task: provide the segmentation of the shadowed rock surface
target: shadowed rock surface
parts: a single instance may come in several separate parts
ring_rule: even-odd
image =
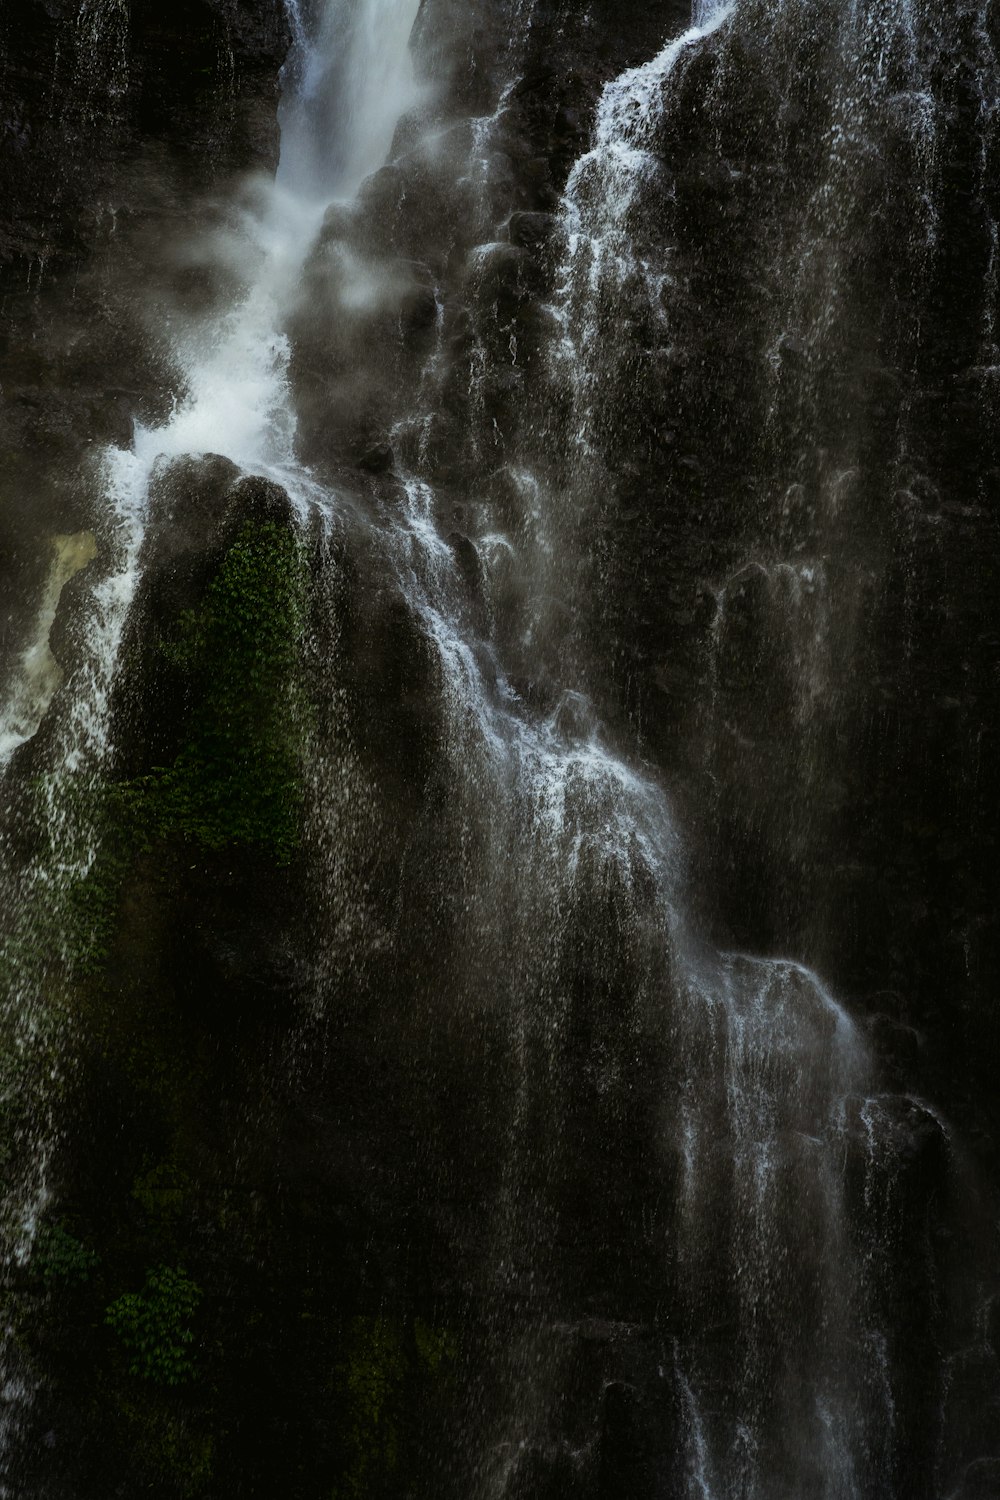
[[[996,16],[978,0],[650,5],[363,0],[304,5],[25,0],[0,16],[0,386],[2,1038],[5,1332],[0,1492],[30,1500],[134,1495],[379,1500],[982,1500],[1000,1492],[996,859],[998,676]],[[52,537],[78,538],[79,569],[53,586]]]

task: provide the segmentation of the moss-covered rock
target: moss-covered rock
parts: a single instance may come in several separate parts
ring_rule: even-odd
[[[361,1500],[392,1493],[398,1486],[397,1475],[407,1457],[407,1440],[413,1441],[411,1424],[427,1388],[444,1378],[457,1350],[453,1336],[446,1330],[436,1328],[418,1317],[408,1324],[396,1318],[378,1316],[355,1318],[349,1328],[346,1343],[346,1357],[340,1371],[337,1390],[343,1434],[344,1472],[333,1492],[334,1500]]]
[[[207,849],[256,844],[281,864],[289,863],[299,843],[302,808],[302,761],[309,730],[309,713],[301,666],[301,644],[306,621],[308,572],[303,546],[297,537],[276,522],[244,523],[209,587],[202,607],[182,614],[171,637],[157,643],[168,665],[184,676],[190,706],[186,735],[172,763],[132,783],[128,790],[137,831],[147,837],[178,837]]]

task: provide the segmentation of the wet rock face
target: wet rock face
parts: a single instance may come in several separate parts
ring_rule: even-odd
[[[298,458],[336,499],[324,527],[278,485],[208,453],[157,470],[110,710],[112,751],[93,797],[102,855],[71,897],[75,949],[47,957],[79,1030],[53,1173],[64,1238],[19,1272],[32,1360],[46,1378],[17,1454],[23,1493],[47,1500],[120,1494],[651,1500],[712,1491],[705,1452],[724,1453],[745,1402],[767,1405],[754,1438],[782,1495],[832,1494],[812,1372],[825,1357],[834,1385],[863,1342],[869,1500],[938,1500],[937,1464],[962,1500],[985,1497],[997,1469],[990,1422],[998,1352],[990,1234],[956,1187],[953,1116],[988,1167],[995,1158],[995,776],[995,448],[985,335],[993,209],[981,109],[985,40],[967,5],[947,45],[925,36],[937,145],[924,153],[910,53],[884,38],[891,77],[864,71],[836,7],[741,2],[733,24],[655,66],[691,18],[684,4],[423,3],[412,45],[427,96],[398,126],[389,162],[328,213],[284,315]],[[279,4],[63,5],[9,6],[0,20],[8,202],[0,254],[10,288],[4,379],[10,641],[34,589],[44,533],[93,522],[93,447],[162,417],[180,384],[156,330],[223,305],[243,284],[226,260],[178,252],[189,222],[223,224],[209,198],[235,173],[274,166],[276,90],[289,32]],[[176,1390],[136,1377],[107,1312],[164,1268],[184,1268],[199,1288],[197,1377]],[[645,812],[662,781],[683,817],[688,851],[661,857],[724,956],[711,996],[667,915]],[[60,603],[51,647],[72,669],[94,590],[82,577]],[[745,957],[780,952],[821,970],[851,1007],[875,1064],[808,969]],[[17,764],[19,794],[48,774],[56,714]],[[866,1337],[807,1341],[796,1329],[835,1327],[846,1306]],[[599,739],[650,771],[614,780]],[[938,1433],[951,1401],[956,1446],[940,1461]],[[921,189],[933,168],[934,237]]]
[[[121,189],[138,187],[129,166],[155,142],[187,163],[190,185],[274,160],[277,144],[277,76],[288,45],[288,26],[280,5],[238,5],[228,0],[184,0],[167,14],[151,3],[78,5],[60,0],[18,0],[5,7],[0,26],[0,50],[4,72],[4,141],[2,189],[6,206],[0,264],[23,272],[33,261],[36,282],[63,258],[86,251],[101,215],[139,208]]]
[[[648,61],[685,16],[640,21],[635,55],[620,46],[622,30],[594,11],[579,26],[538,9],[528,64],[498,118],[494,225],[467,254],[462,317],[450,319],[456,376],[445,410],[461,409],[469,373],[486,364],[478,390],[492,423],[490,460],[499,466],[528,449],[549,461],[577,437],[582,413],[601,460],[585,503],[578,474],[572,503],[588,515],[576,540],[608,580],[590,646],[612,660],[607,707],[631,723],[704,834],[702,900],[722,936],[756,951],[801,953],[874,1012],[897,995],[896,1025],[930,1029],[921,1073],[979,1135],[992,1130],[993,1085],[958,1059],[993,1055],[996,1015],[981,986],[997,951],[997,926],[982,897],[991,888],[997,781],[972,769],[970,745],[992,745],[997,704],[994,677],[996,531],[991,252],[997,188],[985,165],[997,146],[980,108],[995,75],[989,18],[965,6],[946,40],[928,8],[898,32],[893,64],[883,80],[864,71],[877,19],[853,22],[826,6],[816,28],[800,27],[790,10],[742,6],[740,15],[653,82],[656,102],[630,143],[649,153],[645,176],[622,197],[622,237],[593,217],[602,186],[600,159],[573,189],[585,236],[603,233],[605,258],[577,365],[597,351],[567,421],[568,394],[546,371],[546,316],[568,262],[548,223],[573,163],[587,151],[602,83],[627,63]],[[454,465],[455,432],[440,415],[440,444]],[[928,115],[913,113],[918,77]],[[594,267],[581,259],[581,288]]]
[[[276,160],[278,77],[290,38],[283,6],[190,0],[166,12],[161,5],[101,0],[81,5],[57,0],[15,0],[0,15],[0,199],[5,203],[0,232],[0,378],[5,394],[0,430],[3,465],[4,587],[15,617],[22,614],[34,582],[33,566],[49,534],[89,524],[85,495],[90,481],[85,465],[105,442],[128,443],[135,417],[151,417],[163,397],[165,375],[146,320],[150,303],[182,313],[191,303],[198,270],[161,252],[187,232],[199,201],[241,172],[272,169]],[[158,247],[160,270],[152,283],[147,275],[153,246]]]
[[[992,394],[981,364],[990,306],[989,227],[996,212],[995,184],[974,164],[994,146],[981,136],[977,92],[989,86],[991,56],[985,35],[963,32],[964,67],[930,64],[926,79],[936,110],[934,168],[920,159],[920,135],[895,98],[872,95],[854,71],[865,38],[842,31],[830,96],[742,66],[761,33],[738,25],[693,60],[665,113],[659,142],[678,196],[670,312],[673,343],[699,349],[702,360],[650,387],[643,420],[678,437],[647,473],[646,496],[663,495],[663,508],[643,507],[641,523],[656,560],[624,613],[651,621],[636,670],[646,731],[674,764],[687,759],[696,803],[711,798],[697,766],[709,762],[718,781],[716,862],[708,879],[741,940],[755,946],[808,951],[845,991],[903,995],[901,1022],[931,1028],[934,1084],[967,1119],[993,1113],[992,1089],[980,1076],[957,1079],[953,1052],[992,1050],[995,1022],[959,952],[972,929],[971,950],[995,952],[996,926],[982,909],[997,815],[995,779],[970,774],[967,746],[992,741],[997,698],[980,676],[981,642],[996,629],[996,609],[987,597],[996,549]],[[823,119],[838,110],[837,88],[853,93],[860,124],[852,204],[836,221],[836,264],[809,263],[794,297],[774,238],[799,223],[804,201],[817,205],[830,164],[823,151]],[[719,613],[693,629],[696,591],[710,579]],[[703,713],[705,692],[719,694],[712,718],[715,748],[689,726]],[[788,146],[764,124],[796,110]],[[923,191],[934,207],[933,247],[921,222]],[[617,547],[625,570],[636,538],[626,532]],[[708,120],[721,132],[707,148]],[[777,27],[767,42],[781,56]],[[678,709],[687,725],[674,740]],[[814,64],[798,54],[803,78]],[[739,572],[749,553],[755,575]]]

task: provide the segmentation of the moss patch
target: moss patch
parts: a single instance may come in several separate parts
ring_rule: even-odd
[[[392,1318],[355,1318],[350,1327],[347,1358],[342,1368],[338,1394],[343,1406],[344,1448],[349,1462],[340,1483],[333,1491],[333,1500],[361,1500],[390,1490],[401,1460],[408,1420],[419,1406],[423,1386],[441,1377],[457,1351],[452,1336],[418,1318],[410,1325]]]
[[[162,1406],[154,1389],[133,1391],[120,1400],[118,1425],[121,1429],[122,1446],[139,1454],[148,1476],[149,1487],[160,1493],[159,1485],[168,1484],[170,1494],[185,1500],[205,1493],[214,1476],[215,1445],[212,1435],[200,1429],[189,1413]]]
[[[309,733],[309,714],[301,664],[301,642],[306,620],[308,571],[302,544],[285,527],[269,522],[243,526],[209,588],[202,608],[182,615],[175,638],[161,643],[160,652],[187,677],[192,707],[187,738],[171,766],[159,768],[127,789],[136,826],[148,836],[178,836],[213,851],[234,845],[255,846],[267,852],[280,864],[288,864],[299,844],[302,812],[302,757]]]
[[[32,1267],[46,1286],[53,1288],[77,1286],[87,1283],[99,1263],[99,1256],[83,1244],[62,1225],[43,1226],[35,1242]]]

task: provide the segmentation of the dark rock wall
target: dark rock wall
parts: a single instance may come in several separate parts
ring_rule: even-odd
[[[720,946],[798,958],[817,969],[872,1033],[888,1081],[961,1127],[969,1174],[955,1190],[940,1128],[913,1103],[890,1105],[903,1161],[882,1229],[895,1265],[902,1459],[871,1500],[943,1494],[935,1468],[944,1358],[969,1439],[940,1469],[991,1489],[997,1317],[987,1282],[982,1342],[957,1359],[947,1318],[956,1240],[980,1275],[996,1160],[997,551],[995,392],[988,304],[996,190],[982,84],[990,38],[969,5],[946,18],[929,77],[937,109],[935,254],[921,255],[909,131],[893,116],[871,122],[884,154],[857,166],[837,264],[790,292],[803,240],[834,237],[815,200],[826,179],[838,70],[830,3],[813,31],[779,24],[790,7],[743,4],[747,21],[690,53],[657,124],[658,176],[628,224],[635,247],[670,270],[665,326],[637,284],[600,310],[601,385],[591,413],[602,463],[574,490],[573,409],[548,353],[563,253],[556,218],[572,167],[590,146],[601,87],[687,25],[687,3],[506,6],[424,1],[413,44],[432,102],[399,125],[390,163],[328,217],[289,323],[300,456],[346,497],[340,529],[301,531],[279,487],[242,479],[224,459],[184,460],[159,476],[112,711],[115,751],[89,814],[102,823],[101,860],[72,907],[71,947],[50,960],[74,1017],[48,1218],[35,1256],[14,1273],[25,1362],[39,1388],[8,1460],[9,1493],[55,1500],[115,1495],[663,1499],[686,1494],[684,1388],[663,1374],[696,1312],[679,1305],[664,1174],[650,1146],[674,1043],[655,1019],[677,999],[648,965],[653,904],[595,870],[542,936],[544,980],[570,1014],[556,1045],[529,1025],[524,1115],[502,1008],[537,956],[516,952],[519,891],[498,872],[485,895],[468,873],[494,848],[454,764],[440,665],[386,565],[399,465],[420,465],[457,564],[457,608],[485,661],[492,649],[530,710],[583,735],[597,706],[610,737],[664,778],[689,841],[690,903]],[[290,34],[279,4],[63,5],[8,5],[0,19],[3,328],[0,553],[10,660],[41,584],[47,534],[97,525],[91,450],[166,412],[177,380],[156,319],[213,306],[226,280],[178,250],[190,230],[218,226],[237,174],[274,167],[278,81]],[[526,458],[569,497],[555,579],[593,607],[530,632],[529,583],[485,577],[473,536],[528,528],[514,474]],[[483,1454],[512,1381],[543,1343],[552,1408],[501,1486]],[[47,772],[45,729],[20,755],[4,829],[25,862],[44,837],[29,794]],[[351,255],[377,267],[386,295],[345,311],[331,291]],[[285,675],[238,703],[262,619]],[[725,1388],[732,1289],[720,1284],[707,1362]],[[545,1248],[529,1265],[522,1238],[500,1253],[497,1202]],[[79,597],[67,594],[52,642],[69,666]],[[477,124],[494,114],[481,181],[469,171]],[[175,1384],[120,1330],[142,1325]],[[560,701],[568,663],[579,664],[590,696]],[[822,322],[833,277],[845,312]]]
[[[916,161],[910,129],[891,101],[868,103],[848,42],[843,57],[816,54],[816,32],[757,18],[693,62],[663,123],[662,148],[676,197],[670,205],[672,350],[648,349],[622,380],[641,380],[644,397],[623,429],[624,389],[612,392],[609,425],[634,473],[608,519],[622,700],[655,760],[668,768],[705,840],[704,891],[724,934],[755,951],[797,952],[888,1029],[919,1028],[921,1084],[994,1148],[995,1096],[981,1064],[996,1054],[996,1013],[984,981],[995,959],[996,778],[986,769],[995,733],[997,493],[991,238],[996,217],[995,140],[983,112],[996,73],[989,13],[964,6],[924,37],[932,58],[925,71],[935,117],[932,165]],[[826,221],[819,191],[831,170],[828,129],[837,111],[838,69],[873,140],[832,191],[853,198]],[[808,264],[815,307],[789,299],[812,234],[831,264]],[[919,181],[934,198],[933,247],[926,250]],[[833,322],[818,335],[812,318],[834,284]],[[801,584],[779,574],[788,567],[812,570]],[[654,206],[646,233],[664,233]]]

